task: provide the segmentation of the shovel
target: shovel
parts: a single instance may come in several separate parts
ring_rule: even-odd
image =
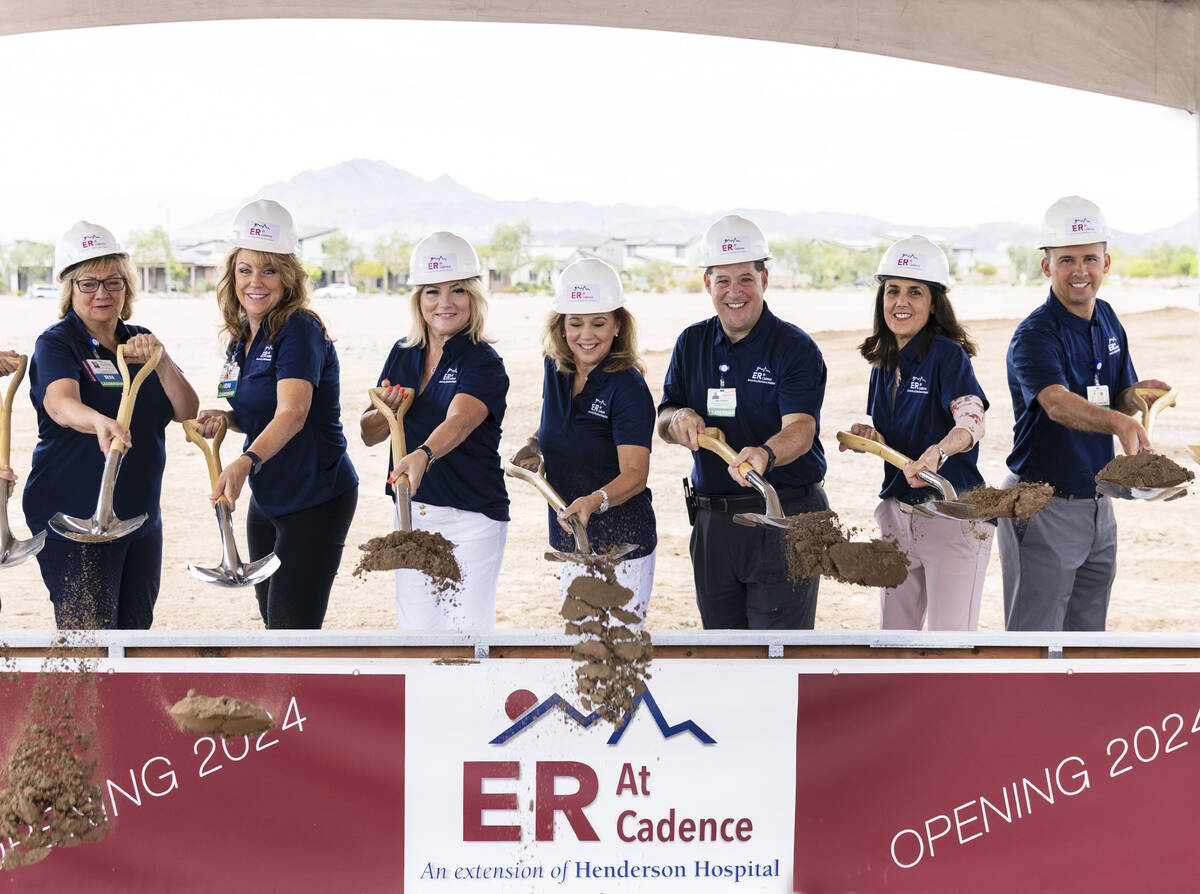
[[[942,500],[931,500],[913,506],[912,511],[952,520],[977,520],[978,517],[970,504],[959,501],[956,490],[947,479],[929,470],[922,470],[917,477],[940,492]],[[838,442],[854,450],[870,453],[879,457],[894,466],[902,469],[912,460],[878,440],[873,440],[854,435],[845,431],[839,431],[836,435]]]
[[[615,562],[637,549],[637,545],[628,543],[622,544],[603,556],[597,555],[591,546],[585,528],[576,516],[572,516],[567,521],[571,528],[576,544],[576,553],[568,553],[557,550],[547,550],[543,557],[551,561],[593,564],[600,560]],[[565,502],[545,477],[544,465],[540,464],[536,473],[506,460],[502,460],[502,467],[506,475],[523,480],[532,485],[557,513],[566,508]]]
[[[1178,485],[1163,487],[1131,487],[1100,479],[1095,486],[1098,492],[1117,499],[1136,499],[1150,501],[1167,501],[1177,499],[1187,494],[1187,485]],[[1145,387],[1134,388],[1132,397],[1135,405],[1141,411],[1143,426],[1151,439],[1157,415],[1173,402],[1179,390],[1175,388],[1168,390]],[[1146,397],[1155,397],[1154,403],[1148,403]],[[1195,448],[1188,447],[1196,457]]]
[[[131,520],[119,520],[114,516],[112,506],[114,488],[126,447],[118,437],[111,441],[104,467],[94,516],[88,519],[71,518],[60,511],[49,520],[49,527],[60,536],[79,542],[104,542],[118,539],[138,529],[149,516],[145,513]],[[159,347],[130,383],[129,372],[125,359],[125,345],[118,345],[116,353],[117,364],[122,380],[122,393],[116,421],[123,428],[128,430],[137,394],[144,380],[154,369],[161,358],[163,349]]]
[[[390,440],[393,468],[397,467],[401,459],[407,454],[403,424],[403,417],[414,400],[416,392],[414,388],[402,387],[402,402],[395,412],[381,397],[388,389],[377,387],[368,390],[370,401],[387,422],[390,430]],[[411,500],[411,487],[407,475],[401,475],[391,484],[399,521],[399,531],[412,532]]]
[[[280,559],[273,553],[247,565],[240,560],[232,527],[231,513],[228,502],[223,495],[217,499],[214,507],[220,533],[222,552],[220,565],[216,567],[202,567],[188,563],[188,570],[193,578],[205,583],[226,587],[240,587],[256,584],[265,580],[280,567]],[[204,455],[208,468],[211,488],[215,490],[222,468],[219,453],[220,447],[227,430],[226,420],[221,416],[219,427],[212,440],[212,448],[210,449],[195,420],[187,420],[182,423],[187,439],[198,446]]]
[[[749,462],[744,462],[737,468],[749,484],[761,494],[765,502],[766,513],[739,513],[733,517],[734,523],[745,526],[762,526],[787,529],[789,524],[776,491],[753,467]],[[725,441],[724,433],[719,428],[709,427],[696,437],[700,446],[715,453],[727,463],[732,462],[737,454]]]
[[[47,533],[43,530],[29,539],[20,541],[14,539],[10,530],[7,510],[8,500],[8,491],[6,486],[4,499],[0,501],[0,568],[12,567],[36,555],[42,549]],[[16,390],[23,378],[26,370],[27,355],[19,355],[18,366],[11,378],[0,414],[0,467],[8,466],[10,461],[10,443],[12,404]]]

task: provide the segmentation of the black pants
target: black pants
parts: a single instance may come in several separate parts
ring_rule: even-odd
[[[322,626],[333,582],[340,563],[346,538],[357,504],[358,488],[356,486],[325,503],[308,509],[275,517],[267,515],[252,497],[247,516],[247,540],[252,562],[274,552],[282,564],[271,577],[255,586],[261,616],[267,629],[318,629]]]
[[[783,529],[759,526],[748,527],[733,523],[733,513],[716,512],[700,508],[697,512],[690,545],[698,605],[704,629],[810,629],[814,627],[819,577],[803,578],[794,583],[788,579]],[[829,507],[823,488],[816,486],[806,495],[781,500],[785,515],[819,511]]]
[[[160,584],[163,538],[161,525],[157,524],[135,540],[104,543],[82,543],[48,537],[37,557],[41,574],[53,604],[58,629],[150,629]]]

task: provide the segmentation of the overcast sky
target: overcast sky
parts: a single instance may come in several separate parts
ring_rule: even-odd
[[[0,192],[0,238],[52,238],[81,216],[115,228],[185,225],[252,194],[261,185],[356,157],[380,159],[429,179],[444,174],[495,198],[660,204],[707,212],[739,206],[870,214],[894,222],[939,226],[1001,220],[1036,222],[1045,206],[1062,194],[1080,193],[1100,202],[1112,226],[1135,233],[1174,223],[1197,207],[1195,120],[1183,111],[1000,77],[857,53],[745,40],[613,29],[499,24],[319,20],[195,23],[109,28],[0,37],[0,82],[6,85]]]

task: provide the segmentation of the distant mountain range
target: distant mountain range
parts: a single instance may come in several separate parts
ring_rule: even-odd
[[[367,240],[395,230],[414,238],[437,229],[452,229],[472,240],[486,240],[497,223],[529,220],[538,243],[556,243],[583,235],[596,234],[660,242],[684,242],[702,231],[714,217],[714,212],[624,204],[598,205],[582,202],[566,202],[497,200],[467,188],[446,174],[430,181],[381,161],[357,159],[326,168],[306,171],[284,181],[266,185],[245,199],[271,197],[289,208],[302,228],[338,227],[353,238]],[[784,213],[766,208],[728,209],[756,220],[770,238],[818,238],[853,244],[886,240],[919,232],[957,246],[972,247],[979,258],[1003,257],[1006,244],[1035,242],[1037,234],[1035,226],[1011,222],[993,222],[953,227],[890,222],[868,216],[825,212]],[[1196,245],[1200,219],[1196,212],[1174,225],[1139,234],[1116,232],[1113,241],[1131,254],[1161,242]],[[176,238],[224,237],[237,207],[230,207],[173,233]]]

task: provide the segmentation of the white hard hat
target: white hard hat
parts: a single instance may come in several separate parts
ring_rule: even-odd
[[[554,309],[559,314],[583,314],[607,312],[625,306],[623,289],[619,274],[615,269],[603,260],[587,258],[578,260],[568,265],[562,272],[557,285]]]
[[[1109,242],[1110,234],[1104,217],[1097,204],[1078,196],[1068,196],[1060,199],[1050,206],[1045,213],[1041,227],[1039,249]]]
[[[129,257],[110,230],[95,224],[82,220],[77,222],[60,237],[55,247],[53,276],[56,281],[62,281],[68,269],[86,261],[105,256],[114,256]]]
[[[291,213],[277,202],[265,198],[247,203],[237,213],[234,219],[231,240],[232,246],[276,254],[297,254],[299,247],[298,236]]]
[[[753,221],[732,213],[721,218],[708,227],[701,239],[699,265],[704,268],[715,266],[770,259],[770,254],[766,238],[760,228]]]
[[[425,285],[464,280],[481,275],[481,265],[474,249],[468,241],[453,233],[446,231],[437,231],[423,238],[414,246],[409,267],[409,282],[415,285]]]
[[[916,235],[895,241],[886,251],[880,261],[875,277],[878,283],[889,277],[896,277],[938,284],[946,288],[950,286],[948,260],[941,248],[924,236]]]

